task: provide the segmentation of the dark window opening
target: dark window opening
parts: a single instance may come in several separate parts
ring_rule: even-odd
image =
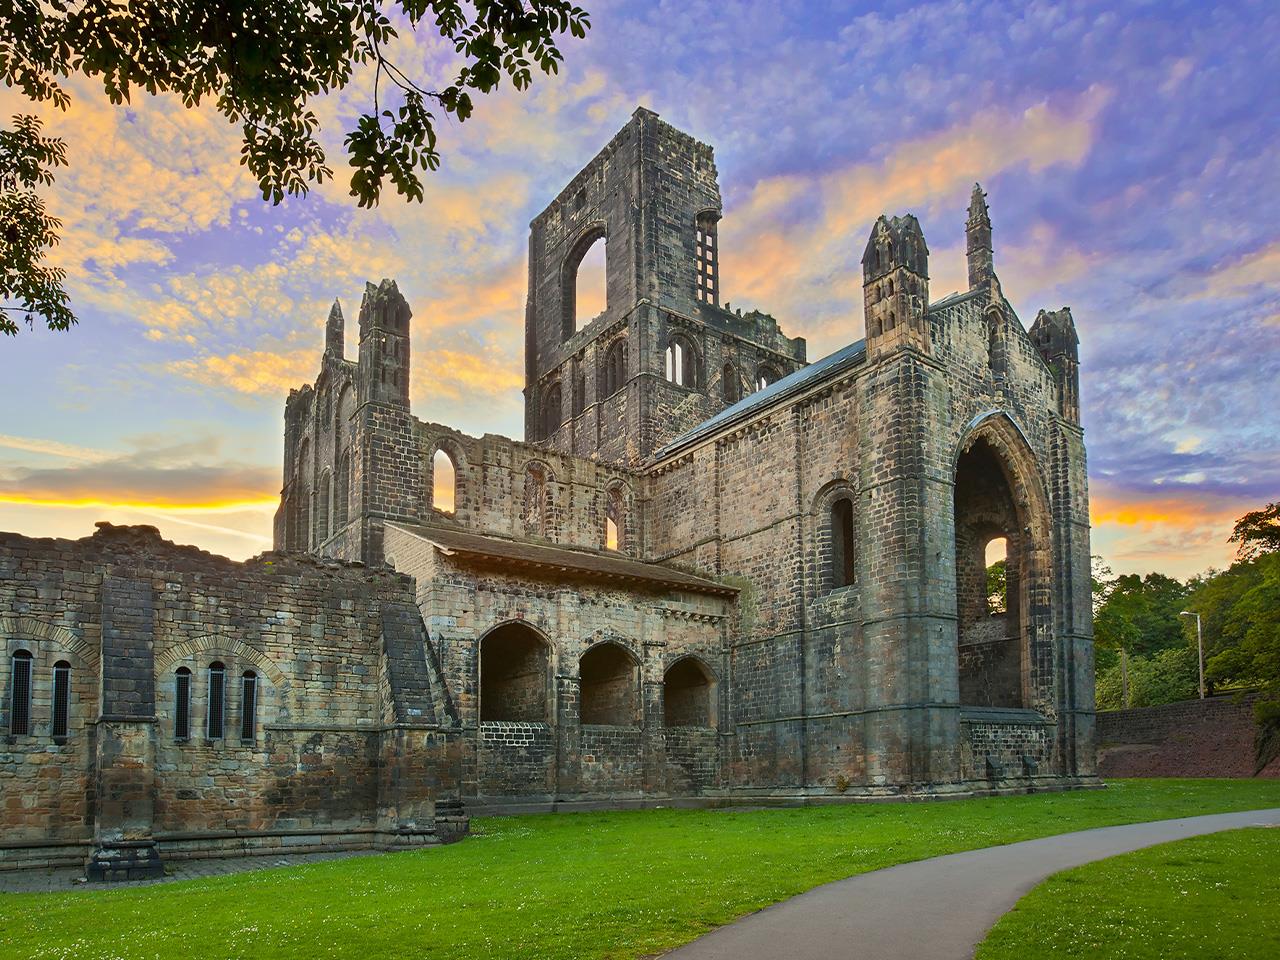
[[[580,688],[581,722],[585,724],[622,726],[635,725],[638,719],[637,680],[636,662],[626,650],[616,644],[605,642],[597,645],[586,652],[580,660]]]
[[[252,741],[256,739],[257,699],[257,675],[252,671],[245,671],[242,678],[241,741]]]
[[[831,580],[833,589],[853,585],[856,576],[853,513],[853,504],[850,498],[842,497],[832,503],[830,524],[831,546]]]
[[[621,389],[627,380],[627,359],[626,340],[618,339],[609,347],[605,358],[603,384],[603,397],[610,397]]]
[[[221,739],[224,735],[225,709],[225,666],[219,662],[215,662],[209,667],[208,676],[208,697],[206,735],[208,739]]]
[[[191,671],[185,667],[177,669],[175,680],[175,724],[174,735],[176,740],[187,740],[190,734],[191,676]]]
[[[30,735],[31,729],[32,661],[32,654],[25,650],[17,650],[11,658],[10,705],[10,716],[9,731],[11,735],[18,736]]]
[[[68,734],[69,724],[70,689],[70,664],[65,661],[60,661],[55,664],[52,712],[52,737],[56,739],[66,738]]]
[[[737,372],[732,363],[725,363],[722,372],[722,384],[723,398],[727,404],[737,403],[741,398],[741,388]]]
[[[337,458],[337,471],[334,489],[334,533],[338,532],[347,524],[349,517],[350,483],[351,468],[350,451],[344,449]]]
[[[704,727],[713,726],[711,693],[712,687],[711,679],[704,667],[694,658],[684,658],[668,669],[664,677],[664,724],[669,727],[690,726]]]
[[[665,376],[667,381],[683,387],[694,388],[698,386],[698,358],[691,342],[682,336],[676,335],[670,339],[665,355]]]
[[[482,639],[480,650],[480,721],[546,722],[548,718],[548,652],[546,644],[534,630],[521,624],[507,624],[495,629]]]
[[[556,382],[547,390],[543,404],[543,412],[542,435],[543,439],[550,439],[559,428],[562,422],[562,393],[560,383]]]

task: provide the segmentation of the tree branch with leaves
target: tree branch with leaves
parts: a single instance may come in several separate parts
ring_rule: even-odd
[[[335,176],[319,139],[321,126],[310,102],[349,85],[357,67],[373,65],[373,104],[344,136],[351,173],[350,193],[362,208],[377,205],[388,182],[405,199],[423,201],[423,175],[440,166],[436,129],[441,114],[465,121],[474,113],[473,95],[494,92],[506,79],[518,91],[529,89],[537,72],[556,74],[563,59],[558,41],[565,36],[582,39],[591,25],[588,13],[568,0],[284,0],[273,3],[239,0],[12,0],[0,8],[0,79],[32,101],[65,110],[71,101],[62,83],[75,74],[100,80],[111,104],[127,104],[136,92],[176,94],[189,109],[208,101],[242,133],[241,161],[256,179],[264,200],[277,204]],[[65,272],[44,262],[57,241],[58,219],[48,216],[36,191],[53,183],[53,169],[66,163],[65,144],[42,136],[38,119],[20,115],[0,136],[0,333],[17,334],[19,318],[31,328],[40,320],[53,330],[67,330],[76,322],[64,286]],[[444,89],[428,90],[392,59],[387,50],[402,30],[426,26],[451,44],[461,64]],[[391,106],[380,103],[384,88],[393,97]]]

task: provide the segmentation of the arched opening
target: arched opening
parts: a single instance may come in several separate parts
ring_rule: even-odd
[[[322,543],[329,537],[330,498],[331,482],[330,473],[326,470],[321,477],[318,494],[317,511],[317,544]]]
[[[9,705],[9,733],[13,736],[25,736],[31,733],[32,670],[33,664],[32,654],[26,650],[16,650],[11,657],[11,669]]]
[[[762,390],[774,383],[779,379],[778,371],[772,365],[764,364],[758,368],[755,386],[757,391]]]
[[[605,548],[611,550],[622,550],[624,546],[625,516],[625,510],[622,491],[616,487],[608,491],[607,498],[605,525]]]
[[[544,397],[542,411],[542,439],[550,439],[559,428],[563,420],[562,397],[561,383],[557,382],[549,387]]]
[[[606,309],[607,301],[607,242],[603,225],[593,228],[580,238],[565,259],[562,272],[563,338],[568,339]]]
[[[849,497],[841,497],[832,502],[830,516],[830,531],[831,553],[830,581],[833,589],[853,585],[856,576],[855,563],[856,555],[854,538],[853,503]]]
[[[334,491],[334,532],[336,533],[347,524],[349,517],[350,483],[351,475],[351,462],[349,449],[342,449],[337,458]]]
[[[665,376],[668,381],[679,386],[694,388],[698,387],[698,356],[692,344],[685,336],[677,334],[670,338],[665,355]]]
[[[67,738],[69,725],[70,691],[70,663],[64,660],[56,663],[54,667],[54,678],[52,712],[52,724],[51,735],[56,740]]]
[[[722,372],[722,389],[724,402],[731,405],[738,402],[741,398],[741,387],[737,371],[732,363],[725,363]]]
[[[509,623],[495,628],[483,637],[480,644],[480,721],[543,722],[548,721],[548,648],[540,635],[530,627],[519,623]]]
[[[437,448],[432,460],[432,508],[438,511],[450,514],[454,513],[456,508],[456,466],[454,460],[444,448]]]
[[[668,727],[690,726],[703,727],[714,726],[712,708],[712,679],[704,666],[694,657],[685,657],[670,667],[664,677],[664,724]]]
[[[241,718],[241,729],[240,736],[242,741],[251,742],[256,739],[258,695],[258,679],[256,673],[250,669],[242,674]]]
[[[175,674],[175,695],[174,736],[175,740],[184,741],[190,738],[191,694],[191,671],[186,667],[179,667]]]
[[[627,360],[626,341],[622,338],[613,342],[606,352],[603,373],[603,397],[608,397],[618,392],[626,382],[627,376]]]
[[[208,672],[208,700],[206,722],[206,737],[212,740],[220,739],[224,736],[225,716],[225,665],[220,662],[215,662],[210,665]]]
[[[1030,518],[1023,516],[1013,492],[1010,475],[1000,452],[984,438],[977,439],[957,461],[955,489],[955,523],[959,684],[962,705],[1017,708],[1026,706],[1024,678],[1029,629],[1022,587],[1030,572],[1032,550]]]
[[[589,649],[580,660],[580,692],[581,720],[582,724],[623,726],[636,725],[638,717],[637,676],[638,670],[636,662],[629,652],[617,644],[605,641]]]

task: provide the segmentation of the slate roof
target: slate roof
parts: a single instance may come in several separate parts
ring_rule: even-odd
[[[865,340],[859,340],[780,379],[764,389],[751,394],[673,440],[656,453],[655,460],[661,460],[733,423],[743,420],[776,403],[810,388],[823,380],[830,378],[859,363],[866,357]]]
[[[387,524],[427,541],[446,554],[497,561],[515,567],[556,572],[594,580],[637,583],[707,594],[732,596],[739,592],[736,588],[659,564],[643,562],[622,555],[473,533],[450,528],[397,522]]]

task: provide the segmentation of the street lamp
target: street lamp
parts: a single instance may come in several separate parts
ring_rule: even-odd
[[[1200,699],[1205,699],[1204,658],[1201,625],[1201,618],[1199,613],[1188,611],[1181,611],[1179,616],[1194,616],[1196,624],[1198,655],[1199,683],[1199,695]]]

